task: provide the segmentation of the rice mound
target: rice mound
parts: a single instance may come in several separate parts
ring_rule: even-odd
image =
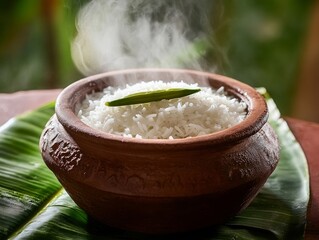
[[[123,89],[111,87],[107,87],[103,91],[88,94],[83,102],[77,105],[76,111],[79,117],[84,123],[93,128],[109,133],[132,138],[155,139],[175,139],[198,136],[216,132],[228,128],[237,124],[245,118],[247,106],[244,102],[232,97],[225,95],[223,87],[216,90],[208,87],[201,87],[201,91],[185,97],[148,103],[116,107],[109,107],[105,106],[105,102],[121,98],[133,93],[172,88],[198,88],[198,84],[189,84],[182,82],[173,82],[151,81],[149,82],[142,82],[132,85],[127,85]]]

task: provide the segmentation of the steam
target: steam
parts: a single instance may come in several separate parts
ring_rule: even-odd
[[[79,70],[85,75],[91,75],[112,70],[130,68],[161,67],[186,68],[200,70],[213,70],[208,68],[214,68],[205,66],[205,60],[204,56],[211,47],[210,35],[211,31],[208,13],[211,12],[212,1],[190,0],[157,0],[132,0],[128,1],[124,0],[93,0],[81,9],[78,15],[77,24],[77,29],[78,33],[72,44],[72,54],[73,60]]]

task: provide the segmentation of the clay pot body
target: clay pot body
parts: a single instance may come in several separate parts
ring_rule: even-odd
[[[40,139],[40,145],[44,161],[53,172],[74,201],[92,217],[110,226],[127,230],[149,233],[167,233],[193,230],[216,224],[222,223],[242,210],[251,202],[275,168],[279,158],[279,150],[277,138],[267,122],[268,112],[264,99],[252,88],[240,82],[218,75],[187,70],[149,69],[147,70],[131,70],[114,72],[93,76],[79,81],[64,89],[58,98],[56,105],[56,113],[47,124]],[[121,83],[152,80],[159,80],[169,81],[182,79],[186,81],[195,80],[201,86],[224,87],[227,93],[245,101],[248,106],[246,120],[228,129],[204,136],[182,139],[166,140],[132,139],[105,133],[88,127],[74,113],[76,104],[84,99],[85,95],[93,91],[98,91],[110,85],[117,85]]]

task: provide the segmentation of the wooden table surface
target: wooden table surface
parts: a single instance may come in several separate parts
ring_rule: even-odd
[[[310,176],[310,186],[311,194],[307,217],[307,222],[305,239],[312,240],[319,239],[319,124],[291,118],[285,118],[288,124],[304,151],[308,161]],[[10,94],[0,94],[0,126],[2,124],[12,117],[29,110],[32,110],[50,101],[55,100],[61,90],[57,89],[55,90],[39,90],[18,92]]]

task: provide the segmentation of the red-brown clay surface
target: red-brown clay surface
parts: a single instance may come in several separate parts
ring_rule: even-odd
[[[131,70],[108,73],[90,77],[72,84],[59,95],[56,106],[56,114],[51,119],[43,132],[40,144],[45,162],[54,173],[76,203],[92,216],[110,226],[141,232],[158,233],[176,232],[195,229],[222,222],[236,214],[250,203],[277,165],[279,152],[277,139],[271,127],[266,123],[268,114],[264,99],[252,88],[240,82],[218,75],[185,70],[158,70]],[[91,128],[81,122],[74,112],[75,104],[82,100],[87,93],[100,90],[109,85],[113,85],[130,80],[165,80],[170,81],[184,79],[188,76],[194,78],[201,86],[224,87],[229,94],[241,99],[247,103],[248,107],[246,119],[235,126],[220,132],[198,137],[172,140],[149,140],[126,138],[105,133]]]

